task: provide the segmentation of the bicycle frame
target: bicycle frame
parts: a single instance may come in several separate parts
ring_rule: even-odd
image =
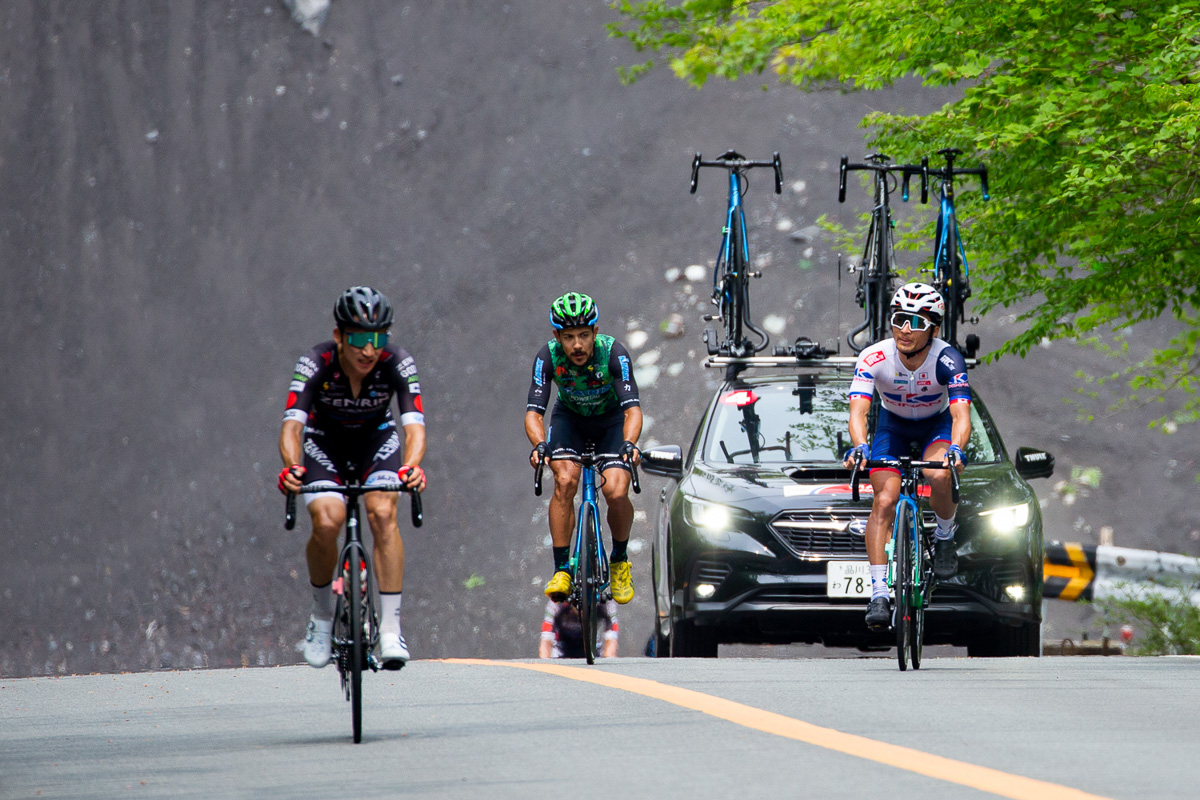
[[[980,177],[983,200],[990,200],[987,166],[972,168],[955,168],[954,159],[963,152],[955,148],[948,148],[938,151],[947,161],[943,168],[927,170],[927,174],[939,180],[940,206],[936,229],[936,243],[933,284],[942,294],[946,304],[946,311],[941,328],[941,338],[962,351],[963,346],[959,339],[959,323],[966,323],[965,302],[971,295],[968,260],[959,232],[956,215],[954,177],[960,175],[976,175]],[[968,337],[966,347],[968,357],[973,357],[978,345],[978,337]]]
[[[720,250],[714,266],[712,300],[719,313],[704,317],[709,321],[723,321],[725,329],[725,340],[718,342],[715,331],[706,330],[704,336],[709,354],[742,357],[753,355],[767,348],[770,342],[769,335],[752,321],[749,300],[749,278],[761,278],[761,272],[751,270],[743,201],[748,184],[746,173],[753,167],[772,167],[775,175],[775,193],[782,192],[782,173],[779,154],[775,153],[771,161],[749,161],[732,149],[711,161],[706,161],[696,152],[692,163],[690,192],[695,194],[698,184],[698,176],[700,167],[719,167],[728,170],[728,202]],[[756,345],[744,335],[743,328],[748,328],[759,341]]]
[[[865,312],[864,321],[847,332],[847,340],[852,350],[857,353],[885,338],[890,333],[889,312],[895,274],[894,222],[890,210],[890,193],[895,190],[893,173],[904,174],[904,191],[902,199],[907,200],[908,179],[913,174],[920,174],[923,166],[888,164],[889,157],[878,152],[866,156],[866,163],[850,164],[846,155],[841,158],[839,168],[839,202],[845,202],[846,176],[849,171],[871,171],[873,178],[873,205],[870,224],[861,262],[850,270],[858,273],[855,300]]]
[[[580,574],[580,568],[583,563],[583,549],[585,541],[585,510],[589,508],[596,523],[593,527],[593,541],[599,564],[602,584],[594,589],[597,601],[601,603],[611,598],[608,557],[602,540],[597,492],[596,472],[594,464],[581,461],[582,471],[580,482],[582,489],[582,496],[577,514],[576,529],[570,560],[573,583],[571,602],[578,608],[582,599],[581,595],[586,582]]]

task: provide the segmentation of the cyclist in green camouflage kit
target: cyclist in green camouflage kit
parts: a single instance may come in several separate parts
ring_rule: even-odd
[[[534,448],[529,459],[535,469],[540,459],[549,465],[554,475],[555,489],[549,507],[549,522],[556,571],[544,590],[546,595],[561,602],[570,592],[569,550],[575,510],[574,502],[582,470],[579,464],[561,457],[580,454],[590,441],[601,460],[596,470],[602,475],[601,489],[606,501],[608,527],[613,538],[610,559],[612,596],[617,603],[628,603],[634,595],[627,545],[635,511],[628,496],[631,458],[635,465],[641,457],[635,446],[642,429],[642,414],[629,351],[610,336],[597,333],[598,309],[590,296],[570,292],[552,302],[549,316],[556,337],[543,346],[535,359],[525,418],[525,431]],[[553,384],[559,387],[548,432],[543,424]]]

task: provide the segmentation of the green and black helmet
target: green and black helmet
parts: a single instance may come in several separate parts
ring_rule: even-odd
[[[552,303],[550,311],[550,320],[553,327],[559,330],[570,328],[595,326],[598,319],[598,308],[590,296],[574,292],[570,292],[558,298]]]

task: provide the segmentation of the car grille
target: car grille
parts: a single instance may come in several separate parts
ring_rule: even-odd
[[[860,529],[865,524],[868,513],[855,511],[813,511],[791,510],[780,513],[769,524],[770,529],[779,541],[797,556],[866,556],[865,537],[860,533],[850,533],[850,522],[858,521]]]
[[[851,533],[849,524],[858,520],[860,531],[869,516],[867,510],[829,510],[823,511],[789,510],[779,514],[769,524],[769,528],[779,541],[795,555],[803,557],[819,556],[850,557],[866,557],[865,536],[861,533]],[[922,515],[926,524],[931,526],[935,520],[931,511],[923,510]]]

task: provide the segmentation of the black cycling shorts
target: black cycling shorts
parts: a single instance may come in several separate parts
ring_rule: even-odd
[[[306,485],[321,481],[343,484],[349,476],[347,471],[352,465],[360,481],[365,482],[370,475],[380,472],[390,472],[397,473],[403,464],[399,435],[394,422],[390,422],[364,433],[339,432],[333,435],[314,428],[307,428],[303,445],[305,474],[302,479]]]
[[[624,411],[618,409],[603,415],[588,417],[576,414],[556,402],[552,412],[548,436],[548,448],[551,460],[568,455],[580,455],[586,450],[589,443],[593,444],[595,453],[600,457],[597,471],[602,472],[608,469],[617,468],[630,471],[629,465],[621,460],[621,449],[624,442],[623,428],[624,424]]]

